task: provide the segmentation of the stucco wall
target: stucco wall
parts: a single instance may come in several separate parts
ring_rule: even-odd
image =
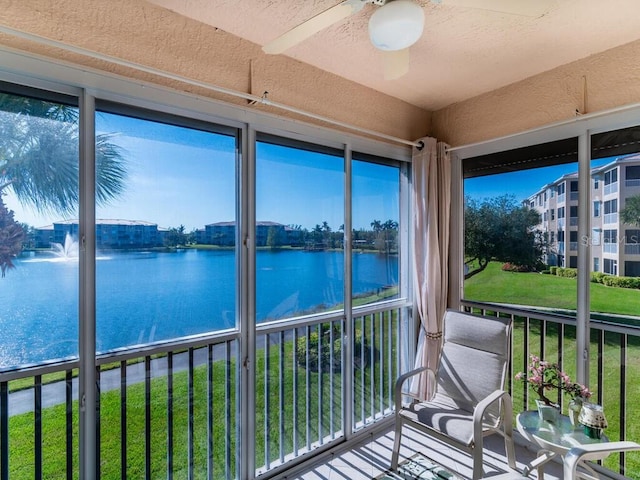
[[[409,140],[429,134],[431,113],[287,57],[265,55],[258,45],[245,41],[220,30],[186,18],[154,5],[135,0],[14,0],[3,3],[0,13],[0,23],[12,28],[192,79],[259,96],[268,90],[270,100],[288,105],[349,124]],[[88,57],[8,35],[0,35],[0,45],[6,46],[156,83],[245,106],[246,100],[215,93]],[[295,114],[258,104],[255,108],[268,110],[281,116],[297,118]],[[297,117],[305,122],[312,123],[308,118]]]
[[[473,143],[523,131],[572,118],[576,115],[576,110],[584,114],[597,112],[640,102],[640,40],[563,66],[525,80],[434,112],[432,119],[432,134],[454,146]]]

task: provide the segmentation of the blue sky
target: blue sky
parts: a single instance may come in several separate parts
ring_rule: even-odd
[[[99,112],[95,121],[98,133],[114,133],[112,141],[121,147],[127,162],[128,175],[125,193],[107,205],[97,207],[96,218],[138,220],[151,222],[167,228],[184,225],[187,231],[202,228],[207,224],[234,220],[236,207],[235,137]],[[296,225],[309,229],[326,221],[334,231],[344,224],[344,169],[342,157],[260,142],[257,148],[256,219]],[[372,221],[398,220],[398,169],[356,160],[353,165],[353,225],[355,229],[369,229]],[[464,181],[464,194],[479,200],[509,194],[521,201],[564,174],[577,172],[577,163],[561,165],[470,179]],[[23,208],[10,192],[4,197],[8,208],[14,210],[16,220],[40,227],[64,219],[59,215],[41,215],[31,207]],[[613,159],[593,161],[593,166],[605,164]]]
[[[113,133],[112,142],[120,146],[127,161],[128,176],[124,194],[107,204],[96,208],[96,218],[139,220],[156,223],[161,227],[177,227],[183,224],[188,231],[211,223],[234,220],[236,206],[235,137],[104,113],[97,113],[96,124],[97,133]],[[344,224],[344,169],[342,157],[261,143],[257,147],[256,219],[298,225],[310,229],[326,220],[334,231]],[[355,228],[369,228],[372,220],[398,220],[398,178],[397,169],[354,161],[354,210],[353,223]],[[39,228],[64,218],[56,214],[42,215],[29,206],[23,208],[10,192],[5,197],[5,204],[15,212],[15,219]]]
[[[520,202],[535,193],[546,184],[550,183],[558,179],[563,175],[578,172],[578,162],[566,164],[494,175],[467,179],[464,182],[464,194],[479,201],[488,198],[509,194],[514,196]],[[603,165],[613,160],[612,158],[591,161],[594,167]]]

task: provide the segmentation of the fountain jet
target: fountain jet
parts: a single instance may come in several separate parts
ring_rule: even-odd
[[[65,237],[64,244],[51,242],[51,246],[52,252],[59,258],[67,260],[78,259],[79,250],[77,241],[73,239],[71,235],[68,232]]]

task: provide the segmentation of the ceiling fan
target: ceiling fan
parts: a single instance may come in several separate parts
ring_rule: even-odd
[[[280,54],[322,30],[360,11],[369,3],[378,7],[369,19],[369,36],[373,46],[383,52],[384,70],[384,77],[388,80],[399,78],[409,71],[409,49],[422,35],[424,27],[424,12],[421,6],[413,0],[346,0],[320,13],[300,24],[263,46],[263,51],[268,54]],[[487,10],[523,16],[539,17],[548,12],[554,0],[430,0],[434,3]]]

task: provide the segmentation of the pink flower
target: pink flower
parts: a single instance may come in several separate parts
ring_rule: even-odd
[[[523,371],[515,375],[515,379],[519,381],[523,381],[530,385],[531,387],[545,403],[552,404],[553,402],[545,396],[545,392],[556,390],[563,391],[569,394],[574,398],[578,397],[589,398],[591,393],[586,386],[572,382],[568,374],[561,370],[559,364],[545,361],[534,355],[530,355],[530,362],[527,367],[528,377]]]

